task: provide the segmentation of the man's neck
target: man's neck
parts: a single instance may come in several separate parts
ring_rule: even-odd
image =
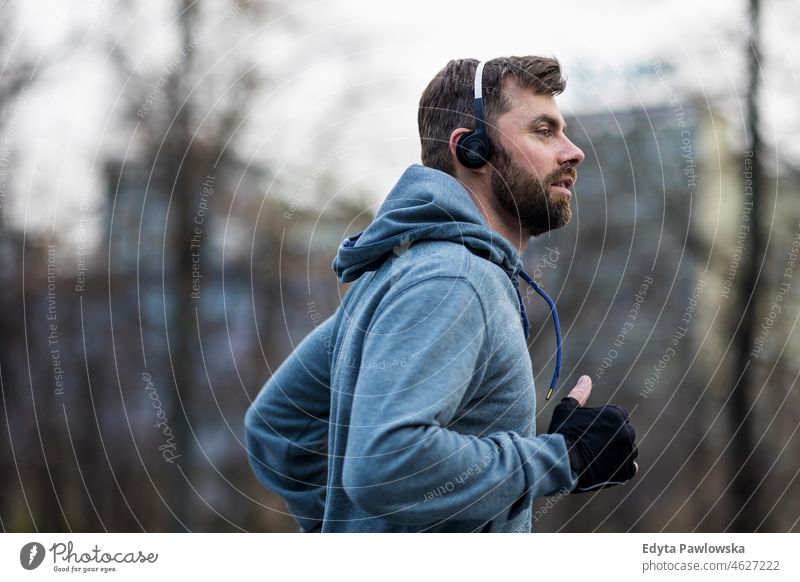
[[[459,178],[459,182],[465,187],[479,211],[485,218],[490,228],[508,240],[518,251],[521,256],[530,241],[530,234],[524,231],[520,227],[519,221],[509,216],[500,208],[491,193],[490,188],[473,180]]]

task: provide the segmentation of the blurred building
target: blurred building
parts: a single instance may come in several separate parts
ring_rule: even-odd
[[[629,409],[639,432],[641,473],[630,487],[605,493],[589,504],[586,498],[565,500],[538,529],[595,530],[722,530],[736,510],[725,497],[731,471],[740,462],[725,453],[732,429],[727,422],[726,402],[735,378],[732,341],[738,320],[736,294],[741,281],[742,231],[747,225],[745,197],[747,154],[734,148],[731,124],[704,104],[694,103],[671,107],[649,108],[568,118],[568,135],[587,155],[578,171],[571,225],[534,240],[525,253],[526,265],[557,300],[565,342],[561,389],[567,392],[581,374],[590,374],[594,383],[592,404],[615,402]],[[764,268],[760,313],[765,316],[787,262],[793,234],[798,235],[798,170],[784,167],[782,176],[768,178],[763,213],[774,236]],[[764,445],[784,443],[798,423],[798,414],[784,406],[779,423],[769,424],[778,403],[791,389],[791,381],[773,379],[772,397],[765,392],[754,408],[764,427]],[[554,361],[552,336],[546,306],[532,299],[540,331],[531,349],[539,386],[544,386]],[[798,370],[798,341],[786,350],[794,325],[787,316],[768,342],[772,357],[753,359],[759,369],[783,349],[783,368]],[[770,489],[776,495],[788,488],[798,491],[790,467],[775,466]],[[785,304],[792,317],[798,313],[797,289]],[[539,429],[547,428],[550,406],[540,408]],[[781,216],[771,212],[778,198],[785,213],[791,207],[797,212]],[[764,454],[773,460],[777,451],[764,448]]]

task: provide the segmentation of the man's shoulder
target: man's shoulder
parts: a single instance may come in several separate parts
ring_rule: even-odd
[[[469,279],[490,277],[509,280],[503,269],[484,256],[455,241],[445,240],[423,240],[412,243],[406,250],[407,254],[400,255],[396,252],[397,258],[404,258],[408,265],[414,267],[414,271],[424,271],[439,275],[463,277]]]
[[[511,284],[510,278],[502,268],[488,259],[477,254],[458,242],[443,240],[421,240],[413,243],[400,252],[396,250],[394,255],[387,265],[392,284],[398,290],[405,288],[418,287],[421,282],[437,279],[447,279],[462,280],[475,290],[483,301],[493,303],[501,296],[506,294]]]

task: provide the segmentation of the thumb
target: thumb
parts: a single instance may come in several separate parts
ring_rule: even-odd
[[[571,390],[567,396],[575,399],[581,407],[585,406],[591,393],[592,381],[588,375],[582,375],[579,379],[575,387]]]

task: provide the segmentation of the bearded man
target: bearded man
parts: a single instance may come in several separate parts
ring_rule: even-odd
[[[519,289],[520,277],[549,303],[556,328],[558,357],[548,396],[556,386],[560,364],[561,337],[554,303],[523,270],[521,255],[531,238],[570,222],[572,187],[585,154],[565,136],[565,123],[553,98],[566,88],[559,63],[551,58],[530,56],[499,58],[481,63],[473,59],[453,60],[429,83],[420,100],[419,121],[423,165],[411,165],[387,196],[370,227],[342,242],[332,266],[341,283],[354,282],[334,314],[312,331],[267,382],[245,416],[249,462],[260,481],[283,497],[303,531],[342,532],[530,532],[532,502],[538,496],[593,490],[626,482],[637,472],[635,434],[625,410],[615,406],[586,408],[592,381],[585,375],[555,409],[548,433],[535,435],[536,394],[528,347],[529,324]]]

